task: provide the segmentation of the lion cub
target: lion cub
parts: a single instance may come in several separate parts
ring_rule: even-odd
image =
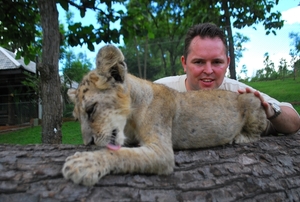
[[[100,49],[97,55],[96,68],[84,77],[78,89],[70,89],[68,93],[70,98],[75,104],[73,115],[80,121],[83,140],[85,145],[93,143],[103,148],[97,151],[89,152],[78,152],[67,158],[62,170],[64,177],[78,184],[80,183],[89,186],[94,185],[102,177],[110,173],[142,173],[169,174],[173,171],[174,163],[174,156],[173,149],[190,149],[216,146],[234,142],[239,143],[245,143],[258,140],[268,124],[265,113],[258,98],[251,94],[242,94],[221,90],[214,90],[194,91],[183,93],[178,92],[160,84],[156,84],[136,77],[127,73],[127,68],[122,52],[113,45],[107,45]],[[121,147],[131,140],[138,142],[139,147]]]

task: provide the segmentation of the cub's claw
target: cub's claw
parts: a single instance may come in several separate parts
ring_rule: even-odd
[[[67,158],[65,163],[62,169],[63,176],[67,179],[71,179],[74,183],[78,184],[82,184],[86,186],[91,186],[97,183],[101,177],[102,177],[108,173],[108,170],[105,165],[106,165],[104,159],[100,162],[98,157],[96,157],[95,153],[91,152],[76,152],[74,155]]]

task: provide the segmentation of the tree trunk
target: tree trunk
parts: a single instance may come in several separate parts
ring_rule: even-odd
[[[138,69],[139,73],[139,77],[142,78],[142,73],[140,61],[139,54],[138,45],[136,35],[134,38],[134,43],[136,54]]]
[[[164,72],[164,76],[170,76],[169,71],[168,73],[166,58],[164,51],[164,48],[161,46],[164,46],[160,43],[158,43],[158,46],[160,50],[161,54],[161,60],[163,64]]]
[[[229,1],[225,0],[223,0],[222,6],[223,6],[224,13],[225,17],[225,27],[227,34],[228,39],[228,43],[230,59],[231,59],[230,62],[229,68],[230,72],[230,78],[236,80],[236,76],[235,61],[234,44],[233,40],[233,36],[231,26],[230,15],[228,5]]]
[[[229,145],[211,148],[194,150],[175,151],[175,171],[169,175],[129,174],[110,175],[104,176],[94,187],[87,187],[75,184],[62,178],[61,170],[66,157],[73,154],[77,151],[92,151],[98,148],[91,146],[87,147],[71,145],[29,145],[25,146],[15,145],[0,145],[0,202],[46,201],[87,201],[173,201],[247,201],[300,201],[300,134],[277,137],[265,137],[255,143],[236,145]]]
[[[60,144],[62,141],[62,135],[61,131],[62,121],[62,100],[60,88],[61,88],[60,79],[58,72],[59,52],[60,39],[58,17],[58,12],[56,6],[56,0],[38,0],[38,4],[40,12],[41,18],[41,24],[43,31],[42,61],[39,65],[39,69],[41,81],[41,88],[42,110],[42,143],[56,144]]]
[[[146,79],[147,77],[147,66],[148,52],[148,36],[147,34],[145,42],[144,57],[144,77],[142,78]]]

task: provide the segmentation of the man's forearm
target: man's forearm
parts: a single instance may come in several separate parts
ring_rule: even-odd
[[[271,123],[278,133],[289,134],[297,132],[300,128],[300,118],[298,114],[292,109],[289,107],[285,106],[281,106],[281,114],[277,117],[273,119],[270,120]]]

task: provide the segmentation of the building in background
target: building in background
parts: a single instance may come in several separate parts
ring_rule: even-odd
[[[39,108],[41,108],[35,90],[24,84],[25,79],[30,75],[34,76],[37,75],[36,66],[34,62],[30,61],[30,63],[26,65],[23,58],[15,59],[15,54],[1,47],[0,48],[0,125],[12,125],[28,123],[33,119],[41,118],[41,113],[39,113]]]

